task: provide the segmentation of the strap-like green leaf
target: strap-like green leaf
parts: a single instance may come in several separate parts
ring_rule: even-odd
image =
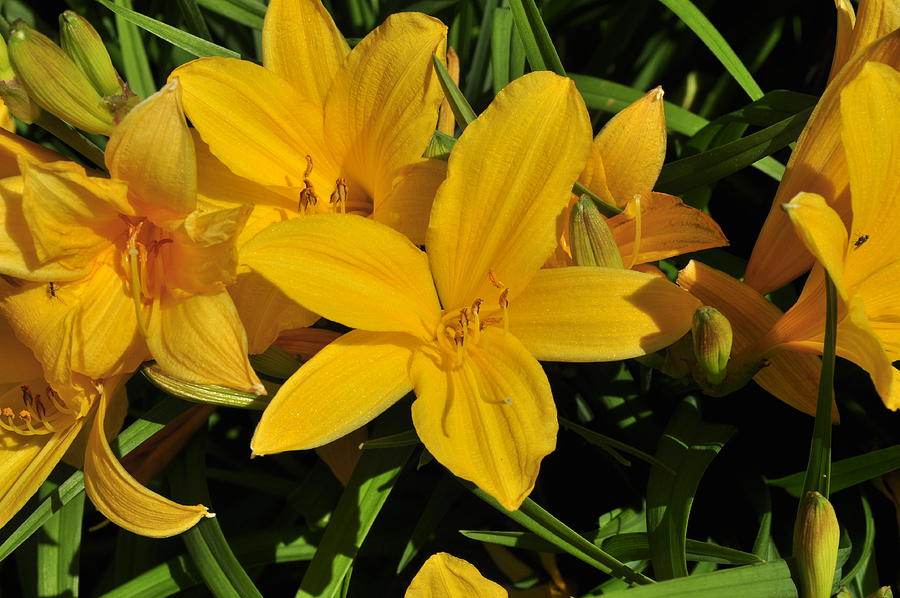
[[[756,100],[763,96],[762,90],[755,81],[750,73],[727,42],[699,9],[689,0],[660,0],[660,2],[674,12],[703,42],[723,65],[736,81],[745,91],[751,99]]]
[[[509,4],[513,14],[517,30],[523,43],[526,55],[532,70],[549,70],[565,77],[566,72],[558,55],[534,0],[510,0]]]
[[[687,539],[685,543],[687,561],[711,562],[723,564],[742,565],[763,562],[761,558],[753,554],[708,542],[702,542],[697,540]],[[602,548],[623,562],[650,559],[650,544],[647,532],[635,532],[633,533],[619,534],[603,540]]]
[[[266,6],[263,4],[254,0],[196,0],[200,6],[236,22],[252,28],[260,30],[263,26]]]
[[[42,526],[43,535],[32,538],[37,544],[37,596],[51,598],[62,596],[77,596],[79,588],[79,562],[84,502],[83,492],[65,505]]]
[[[186,27],[189,32],[207,41],[211,41],[210,33],[202,14],[199,9],[197,0],[178,0],[178,4],[184,17]]]
[[[630,454],[646,462],[674,473],[666,464],[645,452],[608,436],[600,434],[565,418],[560,417],[559,421],[562,427],[570,430],[582,436],[585,440],[607,452],[623,465],[629,466],[631,464],[618,454],[617,450]]]
[[[831,493],[837,492],[885,474],[900,468],[900,444],[834,462],[832,466],[831,477]],[[805,472],[798,472],[788,476],[768,481],[769,484],[783,488],[791,495],[797,497],[801,496],[803,481]]]
[[[115,5],[110,5],[111,10],[116,11],[115,21],[120,43],[124,71],[130,89],[141,98],[146,98],[155,92],[156,88],[145,48],[139,31],[135,24],[118,11],[131,11],[131,0],[115,0]]]
[[[476,119],[476,114],[462,92],[453,80],[442,63],[436,55],[433,55],[433,62],[439,81],[460,129],[464,130],[466,126]]]
[[[711,573],[680,578],[640,587],[604,593],[604,597],[618,595],[622,598],[721,598],[726,595],[743,598],[797,598],[798,594],[787,562],[782,560],[716,571]]]
[[[95,0],[122,18],[188,52],[198,57],[216,56],[220,57],[241,58],[238,53],[213,43],[130,9],[114,4],[108,0]]]
[[[398,574],[403,571],[426,543],[429,537],[440,524],[452,505],[456,502],[463,490],[462,488],[450,474],[445,474],[435,486],[428,501],[423,509],[414,529],[405,547],[396,569]]]
[[[668,579],[687,576],[685,541],[691,506],[701,478],[709,464],[735,431],[733,427],[717,424],[708,424],[701,421],[700,414],[695,401],[689,398],[680,404],[661,439],[655,456],[678,473],[674,475],[659,467],[652,466],[648,483],[647,498],[647,527],[649,535],[651,560],[657,578]]]

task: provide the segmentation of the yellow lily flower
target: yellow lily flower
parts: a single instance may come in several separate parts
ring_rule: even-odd
[[[763,294],[781,287],[810,269],[815,260],[796,233],[782,207],[800,192],[816,193],[824,197],[845,223],[849,225],[851,209],[847,161],[841,141],[842,112],[839,108],[841,92],[847,84],[855,78],[867,62],[874,61],[900,69],[900,3],[871,0],[861,3],[860,17],[854,30],[853,47],[856,54],[848,57],[845,65],[831,79],[798,140],[774,199],[769,213],[753,249],[745,274],[745,282]]]
[[[838,291],[841,301],[837,334],[837,354],[856,363],[869,373],[885,405],[892,410],[900,409],[900,384],[896,384],[898,372],[891,363],[900,358],[900,336],[898,326],[896,271],[900,263],[900,233],[896,230],[900,196],[900,182],[895,175],[900,169],[900,121],[894,108],[900,93],[900,73],[881,62],[868,62],[841,93],[842,147],[846,156],[852,211],[852,225],[848,229],[835,209],[820,194],[800,192],[785,207],[789,219],[806,247],[821,264],[813,269],[796,304],[773,322],[774,307],[762,308],[762,297],[757,294],[753,308],[741,308],[745,321],[767,310],[770,314],[756,323],[756,333],[761,325],[772,327],[744,345],[734,359],[748,364],[768,357],[772,363],[786,355],[778,352],[786,349],[806,353],[822,353],[824,333],[825,292],[823,268],[828,271]],[[696,283],[707,274],[696,268],[678,282],[705,301],[703,292],[713,287],[709,282]],[[720,298],[735,292],[731,291],[714,293]],[[815,403],[810,402],[805,410],[811,413]],[[771,366],[759,372],[768,376]],[[754,294],[747,288],[745,295]]]
[[[190,134],[180,108],[177,80],[135,108],[114,131],[105,154],[112,179],[92,177],[79,166],[8,134],[1,148],[19,160],[14,175],[0,181],[4,201],[0,217],[10,235],[0,238],[0,272],[22,282],[4,285],[1,308],[20,339],[34,351],[51,382],[67,379],[72,371],[96,380],[135,370],[140,362],[152,356],[172,376],[259,392],[263,389],[248,362],[245,333],[225,286],[234,280],[236,263],[234,241],[250,209],[246,206],[221,210],[209,209],[197,200],[196,163]]]
[[[483,577],[473,565],[464,560],[442,552],[430,556],[413,579],[405,594],[405,598],[468,598],[476,596],[483,598],[505,598],[509,595],[503,587]]]
[[[214,155],[236,174],[266,186],[290,191],[299,212],[348,212],[369,216],[402,232],[420,244],[423,240],[433,194],[446,173],[443,162],[420,158],[435,129],[443,95],[432,69],[432,54],[444,55],[446,28],[440,21],[416,12],[392,15],[351,50],[319,0],[274,0],[269,4],[263,30],[263,66],[235,59],[205,58],[188,63],[172,72],[183,83],[185,111]]]
[[[255,455],[317,447],[359,428],[414,388],[413,423],[426,448],[455,475],[473,481],[511,511],[518,508],[535,483],[541,459],[554,449],[557,429],[556,412],[547,378],[537,360],[568,361],[618,360],[648,353],[674,342],[688,330],[697,300],[665,280],[635,271],[594,267],[539,269],[556,245],[556,220],[568,203],[572,183],[581,171],[589,151],[589,123],[583,101],[570,80],[539,71],[510,83],[459,139],[448,164],[448,177],[435,198],[426,240],[427,255],[396,231],[360,216],[319,215],[291,220],[267,228],[247,244],[241,259],[299,303],[329,319],[356,329],[329,343],[286,382],[265,411],[251,443]]]
[[[117,433],[126,408],[124,392],[118,392],[120,376],[97,384],[75,373],[69,381],[50,384],[45,381],[40,366],[29,350],[14,337],[4,318],[0,318],[0,349],[5,358],[0,368],[0,457],[4,465],[0,474],[0,526],[5,525],[34,494],[61,459],[85,468],[85,488],[91,500],[104,515],[125,529],[145,536],[160,537],[175,535],[191,527],[208,513],[206,507],[180,505],[146,489],[125,472],[110,450],[107,437]]]
[[[662,87],[656,87],[615,115],[595,137],[587,164],[579,179],[584,186],[599,197],[621,209],[623,213],[611,218],[607,222],[622,255],[624,265],[629,268],[681,254],[729,244],[718,224],[703,212],[685,204],[675,196],[652,191],[664,163],[667,139]],[[563,220],[560,248],[551,259],[550,266],[572,265],[568,215]],[[576,202],[573,197],[569,208]]]

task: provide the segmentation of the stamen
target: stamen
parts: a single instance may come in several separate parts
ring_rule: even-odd
[[[313,185],[310,179],[313,169],[313,160],[310,155],[306,155],[307,166],[304,175],[304,189],[301,190],[299,200],[298,211],[304,214],[308,213],[310,206],[314,213],[318,198]]]
[[[135,314],[139,329],[145,338],[147,337],[147,328],[143,321],[141,316],[142,296],[141,274],[139,266],[139,261],[141,257],[138,247],[144,248],[138,243],[137,238],[143,225],[143,221],[133,224],[126,217],[122,216],[125,221],[129,223],[129,235],[127,245],[126,259],[129,267],[130,283],[133,303],[135,308]]]
[[[333,207],[336,204],[340,204],[340,214],[346,214],[346,204],[349,192],[347,182],[345,178],[338,178],[335,182],[336,186],[335,189],[330,196],[330,203]]]
[[[501,399],[491,399],[484,393],[478,378],[473,371],[468,368],[464,368],[468,380],[476,395],[482,402],[493,405],[506,405],[512,403],[512,397],[505,397]]]
[[[506,285],[499,281],[493,271],[489,269],[488,275],[490,283],[496,288],[501,289],[506,288]]]
[[[508,308],[509,304],[508,298],[509,290],[508,288],[504,288],[500,295],[499,300],[499,304],[502,311],[502,317],[504,332],[508,332],[509,326]]]
[[[55,409],[59,412],[76,417],[80,417],[81,413],[80,409],[69,408],[61,398],[58,393],[48,386],[46,388],[46,395],[54,409]]]
[[[640,250],[641,234],[642,230],[641,207],[641,194],[634,194],[633,198],[635,209],[635,236],[633,244],[633,249],[629,261],[628,269],[631,269],[634,265]]]

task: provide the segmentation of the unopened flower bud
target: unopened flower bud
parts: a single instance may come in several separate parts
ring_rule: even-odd
[[[570,244],[573,261],[580,266],[599,266],[615,268],[625,268],[618,246],[605,218],[601,214],[590,197],[584,195],[573,206],[570,219]]]
[[[710,384],[718,384],[724,380],[732,346],[732,328],[727,318],[714,308],[709,306],[700,306],[694,313],[692,324],[692,336],[695,359],[700,372]]]
[[[124,90],[104,44],[100,36],[87,20],[73,11],[67,10],[59,16],[60,32],[60,39],[62,48],[86,77],[100,96],[112,96],[122,94]]]
[[[834,598],[853,598],[853,596],[847,588],[847,587],[842,585],[839,589]]]
[[[867,598],[893,598],[892,590],[890,586],[883,586],[868,596]]]
[[[839,525],[833,508],[828,500],[817,491],[809,491],[802,501],[794,528],[794,557],[796,561],[800,587],[800,598],[827,598],[831,596],[836,566],[839,540]]]
[[[10,112],[17,118],[30,125],[40,116],[41,108],[33,102],[17,78],[9,60],[8,48],[4,39],[0,38],[0,94]]]
[[[11,30],[9,42],[9,55],[14,70],[28,94],[39,106],[72,125],[92,133],[108,134],[112,131],[113,119],[112,112],[103,99],[67,54],[47,37],[18,20]]]

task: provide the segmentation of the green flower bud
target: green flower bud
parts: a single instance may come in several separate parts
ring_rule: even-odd
[[[847,587],[842,585],[838,591],[836,595],[835,593],[835,598],[853,598],[853,596],[850,592]]]
[[[809,491],[801,503],[794,529],[794,557],[796,562],[800,588],[800,598],[828,598],[831,594],[836,566],[839,540],[839,525],[833,508],[828,500],[818,492]]]
[[[892,590],[890,586],[883,586],[868,596],[867,598],[893,598]]]
[[[72,125],[89,132],[109,135],[112,131],[113,115],[110,108],[69,56],[45,36],[18,20],[11,29],[9,43],[9,54],[13,68],[28,94],[39,106]]]
[[[591,199],[587,195],[582,195],[581,199],[575,203],[572,209],[570,219],[570,244],[573,260],[578,266],[599,266],[615,268],[625,268],[618,246],[605,218],[601,214]]]
[[[112,96],[123,94],[124,90],[120,79],[112,63],[101,37],[88,21],[73,11],[67,10],[59,16],[61,46],[91,83],[100,96]]]
[[[0,94],[11,114],[23,122],[31,124],[41,115],[41,108],[33,102],[17,78],[9,60],[8,48],[4,39],[0,38]]]
[[[700,375],[708,382],[713,385],[717,385],[724,380],[732,346],[732,329],[729,320],[714,308],[709,306],[700,306],[693,315],[692,329],[693,349]]]

